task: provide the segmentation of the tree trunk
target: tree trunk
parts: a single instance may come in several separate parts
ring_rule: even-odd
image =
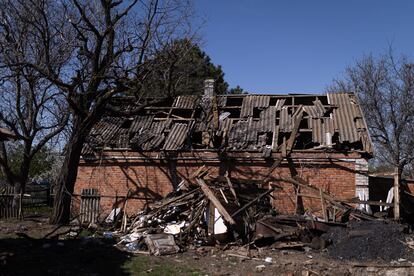
[[[400,187],[402,172],[401,168],[398,166],[395,167],[394,176],[394,219],[396,220],[400,220],[401,216],[400,211],[400,201],[401,203],[400,195],[401,195],[400,191]]]
[[[22,219],[23,217],[22,202],[25,191],[26,185],[28,181],[29,177],[29,169],[30,163],[22,165],[18,178],[18,180],[14,182],[14,188],[13,207],[19,209],[19,218]]]
[[[70,140],[66,148],[66,154],[59,177],[56,184],[57,189],[56,189],[54,201],[54,207],[50,223],[55,224],[68,224],[70,220],[70,213],[71,201],[77,176],[79,162],[81,153],[85,138],[89,131],[86,131],[81,128],[81,124],[79,119],[74,121],[73,132]]]
[[[6,148],[4,141],[0,141],[0,157],[6,164],[5,166],[1,165],[0,166],[0,170],[6,178],[9,184],[9,185],[14,186],[15,178],[14,174],[8,169],[10,169],[8,165],[8,160]]]

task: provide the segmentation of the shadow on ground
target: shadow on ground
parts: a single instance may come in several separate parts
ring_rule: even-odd
[[[124,268],[125,264],[131,256],[127,253],[119,250],[113,246],[113,242],[105,239],[87,238],[72,240],[29,239],[25,238],[8,238],[4,239],[0,239],[0,275],[130,275]]]

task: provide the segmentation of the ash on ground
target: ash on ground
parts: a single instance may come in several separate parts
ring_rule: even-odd
[[[328,240],[332,243],[328,250],[329,256],[336,259],[355,260],[372,260],[381,259],[387,261],[402,259],[407,258],[412,254],[413,250],[407,246],[406,241],[409,237],[406,233],[406,228],[400,224],[392,222],[380,221],[361,221],[351,223],[345,228],[341,228],[337,227],[333,228],[327,233],[323,235],[324,240]]]

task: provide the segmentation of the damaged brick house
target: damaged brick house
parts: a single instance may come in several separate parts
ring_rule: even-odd
[[[101,197],[99,205],[102,214],[108,214],[113,208],[124,204],[124,199],[128,197],[127,212],[136,213],[148,203],[163,197],[175,189],[184,180],[190,181],[192,175],[204,165],[208,170],[207,178],[213,179],[228,175],[233,183],[242,183],[262,188],[273,184],[279,187],[274,191],[272,204],[279,213],[296,212],[298,199],[293,186],[289,183],[273,180],[285,176],[297,176],[311,184],[341,199],[369,199],[368,162],[372,155],[372,146],[363,115],[354,95],[346,93],[339,93],[323,95],[292,94],[284,95],[215,95],[213,80],[206,80],[204,96],[180,96],[146,108],[139,114],[130,118],[104,116],[94,127],[85,144],[75,187],[75,196],[79,196],[83,189],[95,188]],[[320,205],[319,199],[301,198],[301,207],[305,210],[317,209]],[[112,104],[127,108],[132,103],[126,98],[117,98]]]

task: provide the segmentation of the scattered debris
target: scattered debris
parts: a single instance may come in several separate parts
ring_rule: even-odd
[[[329,255],[333,258],[351,260],[351,259],[360,260],[370,260],[381,259],[386,261],[395,260],[407,257],[409,247],[404,244],[406,238],[404,232],[405,228],[400,224],[388,221],[363,221],[359,222],[352,222],[345,228],[332,228],[323,237],[333,243],[328,249]]]
[[[402,234],[401,230],[391,223],[384,227],[383,222],[351,205],[338,200],[331,195],[304,182],[299,179],[285,179],[281,180],[301,187],[310,196],[313,191],[324,204],[325,212],[319,213],[313,213],[307,212],[303,215],[277,215],[271,207],[270,198],[277,185],[270,189],[258,185],[242,183],[232,183],[228,177],[222,179],[206,180],[199,177],[205,175],[205,170],[200,170],[194,175],[194,179],[186,181],[185,185],[162,200],[148,205],[145,210],[121,223],[122,236],[119,246],[133,252],[142,252],[146,250],[155,255],[173,254],[191,248],[197,248],[204,245],[210,245],[237,246],[258,247],[269,246],[274,249],[292,249],[305,251],[326,249],[329,243],[333,243],[330,254],[339,258],[371,258],[381,250],[373,245],[366,245],[371,234],[378,247],[382,246],[384,241],[379,238],[387,239],[388,234],[393,234],[393,240],[400,239],[405,241],[398,233]],[[403,247],[400,241],[398,246],[384,258],[397,259],[404,256],[403,252],[399,252],[397,248]],[[387,231],[387,235],[378,235],[374,228],[380,226]],[[368,247],[367,253],[363,253],[364,245]],[[270,263],[273,261],[267,258],[265,262]],[[252,256],[235,254],[248,258]],[[348,227],[349,221],[355,221]],[[358,236],[365,240],[359,241]],[[356,253],[355,246],[359,248]]]
[[[255,270],[258,272],[263,272],[265,270],[266,266],[264,265],[259,265],[255,267]]]
[[[150,253],[157,256],[177,253],[181,250],[180,249],[175,243],[173,235],[165,234],[154,234],[150,235],[146,235],[145,241],[148,246]]]
[[[163,250],[153,250],[148,237],[155,234],[163,234],[173,238],[179,248],[184,249],[189,246],[197,246],[218,243],[234,242],[241,245],[249,242],[254,236],[255,225],[256,221],[271,213],[270,194],[273,189],[263,189],[252,185],[248,186],[241,183],[233,183],[230,189],[227,180],[219,181],[209,181],[198,178],[192,183],[187,183],[185,190],[179,190],[168,196],[163,200],[149,205],[146,211],[130,218],[128,225],[122,224],[127,233],[121,237],[120,246],[125,246],[130,243],[139,243],[144,241],[152,253],[166,254]],[[127,250],[133,251],[131,244]],[[135,250],[142,250],[138,245]]]

